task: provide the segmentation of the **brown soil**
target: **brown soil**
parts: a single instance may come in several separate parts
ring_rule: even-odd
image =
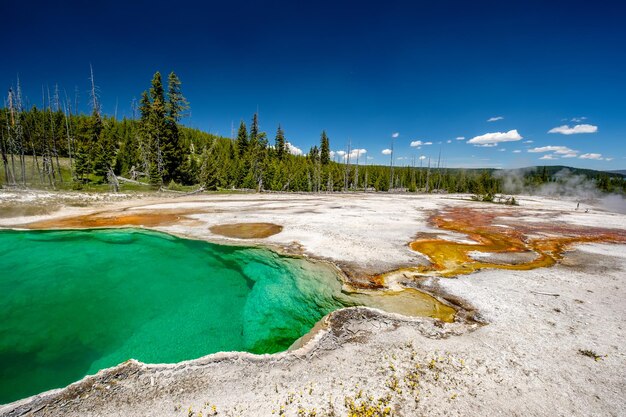
[[[80,216],[34,222],[27,225],[30,229],[86,228],[114,227],[133,226],[138,226],[151,227],[172,225],[184,220],[191,221],[189,217],[185,216],[186,212],[176,211],[163,211],[159,212],[137,212],[132,214],[125,212],[117,212],[96,213]]]
[[[253,239],[266,238],[281,232],[283,228],[283,226],[270,223],[235,223],[233,224],[228,224],[216,225],[209,228],[212,233],[232,238],[247,239]]]
[[[6,202],[4,203],[0,203],[0,218],[11,218],[25,216],[29,216],[46,215],[54,212],[60,209],[60,206],[55,204],[39,205],[41,204],[26,205],[18,203]]]

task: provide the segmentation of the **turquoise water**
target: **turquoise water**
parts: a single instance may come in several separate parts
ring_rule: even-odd
[[[320,318],[333,310],[356,303],[341,292],[341,285],[330,268],[300,259],[283,257],[264,249],[231,247],[177,238],[164,234],[128,229],[77,231],[0,231],[0,403],[6,403],[53,388],[62,387],[83,377],[132,358],[149,363],[171,363],[196,358],[219,351],[246,351],[256,353],[271,353],[287,349],[294,341],[309,331]]]

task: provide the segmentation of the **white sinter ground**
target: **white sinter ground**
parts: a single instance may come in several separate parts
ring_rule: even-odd
[[[212,415],[212,405],[223,416],[317,415],[348,415],[350,403],[388,406],[393,416],[439,415],[626,415],[626,302],[626,245],[606,244],[577,245],[558,266],[527,271],[486,270],[454,279],[430,279],[426,284],[439,293],[458,297],[474,308],[486,325],[478,326],[464,323],[442,324],[423,318],[412,319],[362,308],[341,311],[330,316],[331,325],[314,336],[303,348],[275,355],[256,356],[243,353],[218,354],[180,364],[147,366],[132,362],[112,370],[106,370],[68,388],[0,407],[0,415],[129,416],[169,416]],[[156,229],[195,238],[235,244],[260,244],[276,247],[299,248],[304,254],[373,274],[426,261],[407,247],[419,231],[464,241],[466,236],[434,229],[426,223],[431,210],[457,206],[523,211],[523,221],[562,222],[584,226],[626,229],[626,215],[608,212],[587,202],[575,211],[577,200],[519,197],[520,207],[504,207],[468,201],[468,196],[446,195],[417,196],[376,194],[314,195],[272,194],[203,195],[177,198],[148,196],[92,197],[84,194],[0,192],[0,227],[21,227],[32,221],[94,212],[183,210],[192,220]],[[285,226],[282,232],[266,239],[245,241],[212,235],[210,225],[240,222],[270,222]],[[2,216],[2,207],[39,204],[58,206],[59,210],[32,216]],[[601,356],[598,360],[580,353],[587,350]]]

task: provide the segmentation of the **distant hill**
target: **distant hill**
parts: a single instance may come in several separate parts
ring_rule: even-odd
[[[626,175],[626,170],[618,171],[604,171],[571,167],[567,166],[561,166],[557,165],[555,166],[535,166],[508,170],[504,169],[503,171],[519,171],[523,172],[534,171],[541,171],[545,170],[547,176],[552,176],[562,170],[565,169],[569,170],[573,175],[583,175],[589,178],[596,178],[600,176],[616,177],[621,178]]]
[[[624,170],[617,170],[607,171],[608,173],[612,173],[619,174],[623,176],[626,176],[626,169]]]
[[[546,177],[551,177],[563,170],[569,170],[571,175],[582,175],[591,179],[602,177],[617,178],[622,178],[626,176],[626,170],[603,171],[590,169],[578,168],[568,166],[554,165],[552,166],[533,166],[509,169],[503,168],[445,168],[443,167],[439,169],[451,172],[485,172],[492,173],[500,171],[501,172],[506,172],[508,171],[518,173],[525,176],[534,173],[543,173],[545,169]],[[388,165],[371,165],[382,169],[386,169]],[[431,166],[431,171],[437,171],[437,168]],[[426,169],[426,167],[422,167],[422,169]]]

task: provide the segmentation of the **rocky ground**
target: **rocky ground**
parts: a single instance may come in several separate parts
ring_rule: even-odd
[[[244,353],[222,353],[175,365],[146,365],[130,361],[66,388],[0,407],[0,415],[129,416],[223,416],[464,415],[626,415],[626,356],[624,324],[626,317],[626,244],[593,243],[573,246],[556,266],[525,271],[488,269],[451,279],[434,277],[419,280],[419,287],[454,303],[460,311],[457,321],[449,324],[426,318],[411,318],[366,308],[345,309],[329,315],[303,347],[279,354],[257,356]],[[519,197],[520,207],[505,207],[469,201],[468,196],[418,196],[371,194],[315,195],[272,194],[200,195],[175,198],[156,196],[102,196],[91,202],[89,197],[0,191],[0,212],[10,205],[14,214],[0,215],[0,227],[64,226],[64,217],[91,219],[110,226],[147,224],[151,228],[189,237],[233,244],[259,244],[332,262],[346,271],[356,284],[382,272],[426,263],[426,258],[407,247],[419,232],[455,240],[469,240],[465,235],[437,229],[427,221],[434,211],[449,207],[500,211],[503,219],[514,214],[517,222],[542,222],[556,226],[607,227],[623,232],[626,228],[626,216],[605,210],[586,201],[575,211],[577,200]],[[211,226],[243,222],[273,223],[282,226],[282,231],[265,238],[243,240],[212,234]],[[55,206],[45,212],[20,212],[18,207]]]

